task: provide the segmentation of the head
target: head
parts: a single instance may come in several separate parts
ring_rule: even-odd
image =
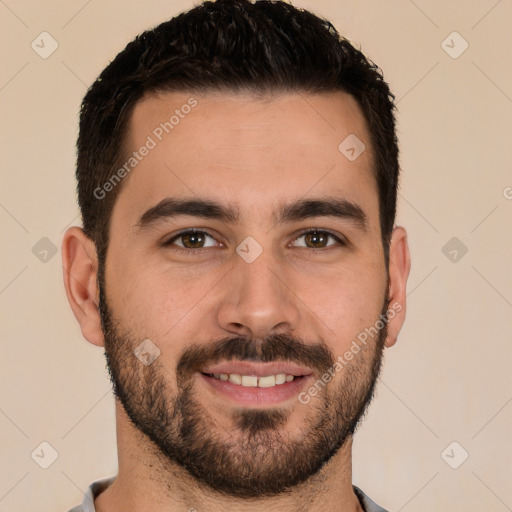
[[[115,393],[132,425],[154,446],[156,456],[217,491],[244,497],[277,494],[316,475],[350,439],[372,396],[385,347],[394,344],[405,316],[405,287],[410,265],[404,229],[394,227],[399,170],[393,97],[379,69],[326,21],[283,2],[216,1],[204,3],[135,38],[105,69],[86,94],[81,108],[77,166],[78,194],[84,229],[70,228],[62,243],[67,294],[87,340],[104,347]],[[245,368],[250,377],[264,362],[263,370],[294,375],[294,380],[268,388],[259,400],[223,388],[222,370]],[[210,468],[220,461],[219,471]]]

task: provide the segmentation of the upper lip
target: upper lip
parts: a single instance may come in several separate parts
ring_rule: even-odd
[[[204,367],[201,371],[202,373],[219,374],[228,374],[251,375],[260,377],[264,376],[280,374],[287,374],[295,376],[306,376],[312,374],[312,370],[310,368],[289,362],[278,362],[280,361],[268,362],[232,361],[226,361]]]

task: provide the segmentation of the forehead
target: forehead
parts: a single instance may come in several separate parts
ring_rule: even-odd
[[[124,218],[136,224],[136,216],[167,197],[207,197],[236,206],[243,218],[245,208],[254,212],[267,210],[270,204],[282,203],[284,198],[340,194],[348,199],[375,209],[378,199],[375,179],[372,170],[372,159],[368,128],[360,107],[352,96],[342,92],[316,94],[289,93],[261,98],[248,94],[219,93],[201,94],[173,92],[148,95],[136,104],[130,118],[126,140],[126,159],[136,159],[127,174],[113,213],[121,209]],[[358,153],[363,144],[366,148],[355,160],[347,157],[346,149],[353,146]]]

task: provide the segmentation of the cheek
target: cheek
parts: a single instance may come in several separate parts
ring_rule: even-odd
[[[381,312],[385,296],[385,285],[380,277],[369,272],[363,274],[352,270],[338,274],[334,278],[333,276],[320,287],[310,288],[306,293],[308,298],[306,302],[321,321],[324,331],[328,331],[326,340],[336,354],[342,353],[361,332],[375,324]]]
[[[121,287],[119,294],[120,313],[125,325],[135,328],[147,336],[152,336],[156,339],[162,338],[186,313],[188,302],[184,296],[181,288],[170,288],[164,281],[139,274]]]
[[[139,267],[132,263],[130,271],[126,265],[123,273],[114,276],[119,284],[117,288],[112,306],[116,316],[124,327],[135,337],[143,339],[148,338],[155,342],[168,358],[172,358],[180,354],[188,341],[195,338],[196,332],[211,314],[212,307],[208,300],[208,290],[214,287],[218,280],[217,274],[207,274],[190,271],[182,268],[179,272],[168,268],[164,271],[156,266],[152,268],[142,262]]]

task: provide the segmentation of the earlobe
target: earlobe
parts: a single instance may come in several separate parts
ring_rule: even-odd
[[[79,323],[83,335],[90,343],[100,346],[104,345],[103,333],[101,327],[101,320],[98,307],[99,292],[97,284],[97,273],[98,265],[96,249],[92,240],[87,237],[80,227],[71,227],[65,232],[62,243],[62,259],[64,283],[66,294],[72,310]]]
[[[406,287],[411,265],[406,231],[403,227],[395,226],[392,235],[390,247],[389,270],[389,299],[390,299],[388,311],[388,336],[385,343],[386,347],[391,347],[396,343],[399,332],[405,320],[406,308]]]

